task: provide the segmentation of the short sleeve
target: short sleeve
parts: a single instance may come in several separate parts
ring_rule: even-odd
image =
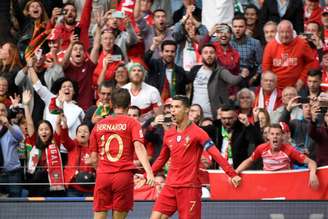
[[[291,159],[300,163],[304,163],[304,161],[306,157],[305,155],[295,149],[293,146],[289,145],[288,146],[287,148],[286,146],[287,153]]]
[[[91,152],[98,152],[98,147],[96,135],[96,130],[97,126],[95,126],[92,131],[90,136],[89,145]]]
[[[252,160],[255,160],[253,161],[257,160],[262,157],[263,150],[264,150],[266,145],[261,145],[257,147],[256,148],[254,151],[251,156]]]
[[[131,123],[131,130],[132,140],[133,142],[138,141],[142,143],[144,143],[144,138],[140,123],[137,121],[133,119]]]

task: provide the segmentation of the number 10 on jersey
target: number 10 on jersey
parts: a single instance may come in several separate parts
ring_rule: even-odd
[[[105,135],[102,135],[100,139],[101,141],[101,146],[100,159],[102,160],[104,159],[104,155],[106,155],[107,159],[112,162],[116,162],[119,161],[123,153],[123,141],[121,137],[117,134],[112,134],[106,139],[105,140]],[[112,156],[110,153],[110,147],[112,147],[114,146],[110,144],[114,142],[111,142],[115,140],[116,140],[118,144],[118,152],[116,156]]]

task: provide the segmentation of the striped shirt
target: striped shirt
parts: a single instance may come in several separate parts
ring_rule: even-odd
[[[263,162],[263,170],[270,171],[287,170],[292,169],[292,165],[293,161],[296,161],[300,163],[304,163],[306,156],[298,151],[292,146],[288,144],[282,144],[280,149],[278,152],[272,153],[271,147],[270,143],[265,143],[260,145],[255,149],[255,150],[251,156],[254,161],[260,158],[262,158]]]
[[[245,36],[244,38],[239,41],[237,41],[234,37],[231,41],[231,44],[233,48],[234,48],[239,51],[240,57],[240,68],[246,68],[250,71],[251,75],[255,74],[256,73],[260,74],[262,71],[262,60],[263,50],[260,41],[248,36]]]

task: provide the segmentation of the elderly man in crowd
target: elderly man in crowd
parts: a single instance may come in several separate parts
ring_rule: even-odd
[[[282,103],[283,105],[277,108],[277,109],[270,113],[270,117],[271,123],[275,123],[279,122],[279,120],[284,110],[287,110],[288,105],[291,99],[292,99],[298,96],[296,88],[291,86],[286,86],[282,91]],[[291,120],[296,119],[303,119],[303,112],[301,108],[297,107],[293,107],[289,109],[288,109],[290,112],[290,118]]]
[[[277,75],[278,81],[278,88],[282,89],[288,86],[295,86],[299,91],[306,81],[307,72],[315,63],[315,57],[313,56],[313,52],[306,41],[296,36],[295,35],[292,23],[286,20],[284,20],[279,23],[278,28],[278,34],[275,39],[268,43],[264,51],[262,66],[264,72],[269,70],[273,72]]]
[[[281,91],[276,87],[277,85],[277,77],[273,72],[269,71],[266,72],[262,74],[261,82],[261,86],[257,89],[255,103],[254,102],[255,107],[263,108],[265,109],[270,113],[277,109],[282,104],[281,99]]]

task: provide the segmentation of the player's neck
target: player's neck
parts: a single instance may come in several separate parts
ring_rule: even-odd
[[[183,120],[180,124],[177,124],[177,128],[176,126],[177,131],[183,131],[190,125],[191,125],[192,122],[188,119]]]
[[[126,115],[127,114],[127,110],[123,108],[114,108],[113,111],[114,111],[114,115]]]

